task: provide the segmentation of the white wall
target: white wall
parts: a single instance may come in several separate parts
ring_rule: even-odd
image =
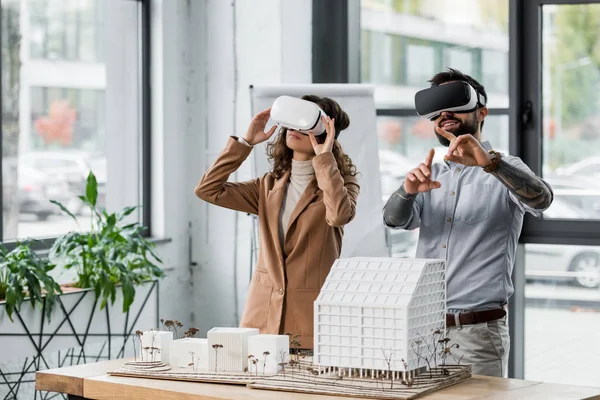
[[[225,144],[229,135],[243,134],[251,118],[248,85],[262,83],[306,83],[311,81],[311,0],[209,0],[203,1],[181,0],[152,0],[152,212],[153,236],[173,239],[160,247],[168,275],[161,283],[161,318],[177,318],[186,324],[193,324],[204,333],[213,326],[237,326],[245,296],[249,276],[250,217],[208,205],[193,195],[194,186]],[[250,179],[250,165],[246,162],[233,180]]]

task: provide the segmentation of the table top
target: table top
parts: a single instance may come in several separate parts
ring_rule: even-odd
[[[58,392],[97,400],[118,398],[137,399],[158,398],[166,400],[176,399],[193,400],[230,400],[245,399],[281,400],[284,395],[286,399],[301,400],[340,400],[352,398],[290,393],[274,391],[251,389],[241,385],[212,384],[191,382],[160,380],[111,376],[106,373],[121,367],[127,360],[121,359],[41,371],[36,372],[36,390]],[[418,398],[428,400],[448,399],[490,399],[494,400],[509,399],[559,399],[563,400],[576,399],[600,399],[600,388],[564,385],[474,375],[471,379]]]

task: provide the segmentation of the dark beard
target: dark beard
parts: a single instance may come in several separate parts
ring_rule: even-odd
[[[459,122],[459,128],[451,132],[453,134],[458,137],[459,136],[469,134],[473,135],[477,132],[478,126],[478,120],[468,120],[470,121]],[[450,141],[446,138],[437,133],[434,128],[434,132],[438,139],[441,145],[445,147],[449,147]]]

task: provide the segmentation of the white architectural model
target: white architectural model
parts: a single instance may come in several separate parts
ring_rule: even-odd
[[[148,331],[143,331],[141,338],[141,349],[142,355],[141,359],[144,361],[161,361],[166,364],[170,364],[170,348],[173,337],[173,332],[153,330]]]
[[[244,372],[248,366],[248,338],[259,334],[259,330],[252,328],[212,328],[208,333],[208,338],[209,370],[216,372]]]
[[[196,371],[204,371],[208,370],[208,340],[204,338],[185,338],[181,339],[171,341],[170,362],[171,367],[189,367]]]
[[[257,364],[252,364],[251,359],[248,368],[249,372],[264,375],[274,375],[278,373],[282,370],[281,363],[287,363],[289,360],[289,347],[290,341],[288,335],[281,335],[262,334],[248,337],[248,357],[253,356]]]
[[[432,333],[438,329],[445,330],[446,299],[445,294],[445,261],[439,260],[387,258],[350,258],[337,260],[331,270],[314,305],[314,361],[322,367],[347,368],[355,369],[362,375],[371,375],[381,371],[415,371],[427,365],[424,359],[433,357],[433,346],[426,346],[433,340]]]

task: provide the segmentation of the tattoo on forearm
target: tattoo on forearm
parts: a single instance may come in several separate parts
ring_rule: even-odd
[[[536,209],[544,209],[550,206],[553,196],[551,191],[547,185],[538,177],[530,174],[501,160],[496,170],[492,174],[502,182],[520,201],[529,206]]]
[[[412,205],[415,199],[415,195],[407,195],[403,187],[402,187],[392,194],[385,206],[383,215],[386,225],[393,227],[398,227],[406,224],[412,215]]]

